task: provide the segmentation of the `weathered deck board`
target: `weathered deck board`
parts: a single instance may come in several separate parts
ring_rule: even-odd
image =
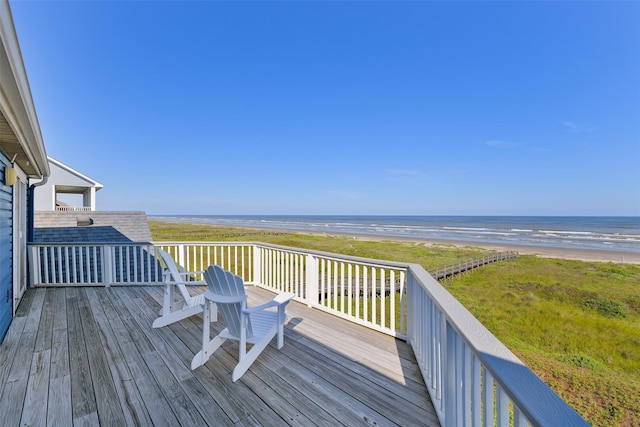
[[[31,302],[29,310],[27,314],[14,356],[11,360],[7,361],[12,364],[5,383],[0,385],[3,389],[2,396],[0,400],[0,417],[9,420],[14,420],[19,423],[25,402],[26,390],[35,351],[35,343],[38,329],[40,325],[40,318],[45,295],[44,293],[37,293]]]
[[[92,376],[98,415],[102,425],[124,425],[125,421],[124,414],[117,396],[116,390],[103,346],[103,341],[99,334],[94,315],[90,308],[86,292],[82,292],[78,294],[81,319],[87,352],[88,361]]]
[[[153,425],[178,425],[178,421],[171,409],[158,384],[153,377],[145,361],[145,357],[156,357],[151,346],[139,337],[129,310],[118,300],[114,301],[113,296],[114,289],[108,289],[103,293],[105,304],[105,309],[110,317],[110,321],[115,330],[122,351],[126,358],[126,365],[131,375],[131,379],[136,385],[140,394],[141,402],[145,407]]]
[[[125,420],[125,425],[129,426],[144,425],[152,425],[151,420],[146,409],[141,403],[141,398],[136,385],[125,362],[125,357],[122,353],[116,336],[107,316],[100,298],[103,293],[98,294],[92,289],[87,289],[87,295],[96,323],[98,329],[102,337],[104,344],[105,356],[112,376],[116,394],[123,412],[123,416]]]
[[[67,289],[67,316],[69,351],[70,362],[72,407],[74,424],[77,423],[83,424],[92,422],[97,423],[98,419],[97,414],[97,408],[90,367],[88,358],[87,347],[83,330],[78,299],[78,294],[86,291],[81,288]]]
[[[150,328],[160,308],[162,289],[158,287],[93,288],[48,288],[29,289],[0,348],[0,426],[32,424],[43,425],[165,425],[300,425],[418,425],[437,426],[438,422],[412,353],[408,346],[403,342],[297,303],[291,303],[287,310],[290,321],[285,330],[285,346],[279,351],[272,342],[243,377],[233,384],[230,373],[237,362],[237,343],[226,342],[205,365],[192,372],[189,368],[191,359],[201,346],[202,316],[198,315],[160,329]],[[249,305],[257,305],[273,296],[264,290],[249,288]],[[213,322],[212,335],[225,326],[221,322]]]
[[[49,376],[49,399],[47,407],[47,425],[72,425],[72,411],[71,400],[66,397],[71,394],[71,390],[69,356],[66,302],[66,293],[64,288],[51,290],[49,293],[55,295],[54,303],[55,309],[52,330],[52,347],[51,364]]]

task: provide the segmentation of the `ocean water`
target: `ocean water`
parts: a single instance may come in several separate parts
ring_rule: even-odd
[[[581,217],[519,216],[261,216],[235,216],[177,215],[175,216],[150,216],[151,219],[232,226],[280,229],[316,232],[360,234],[393,237],[416,238],[519,245],[632,252],[640,252],[640,217]]]

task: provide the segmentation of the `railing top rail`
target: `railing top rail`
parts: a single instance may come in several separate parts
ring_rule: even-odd
[[[477,319],[451,294],[422,267],[418,264],[409,264],[409,270],[430,296],[438,307],[446,317],[448,322],[474,351],[481,362],[498,381],[514,402],[534,425],[558,425],[559,420],[566,426],[578,425],[583,426],[585,422],[580,415],[555,393]]]
[[[155,241],[151,243],[157,246],[171,246],[180,245],[203,246],[213,246],[217,245],[236,246],[252,246],[258,244],[255,242],[244,242],[222,241]]]
[[[56,211],[91,211],[92,209],[91,207],[77,206],[76,207],[70,206],[56,206]]]
[[[199,241],[195,242],[179,241],[180,242],[173,241],[171,242],[153,242],[156,246],[181,244],[188,245],[200,245],[204,246],[211,245],[227,245],[231,246],[246,245],[252,245],[260,247],[275,249],[303,255],[316,255],[324,258],[345,261],[350,261],[375,266],[379,266],[392,267],[400,269],[405,269],[409,266],[407,263],[366,258],[348,255],[337,254],[333,253],[309,249],[303,249],[268,243],[260,242],[231,242],[227,241],[213,242],[207,242]]]
[[[285,250],[305,254],[309,254],[331,259],[356,262],[358,263],[371,265],[393,267],[404,269],[409,268],[407,263],[383,260],[379,260],[349,255],[345,255],[328,252],[309,249],[303,249],[267,243],[256,242],[255,244],[264,247]]]
[[[81,246],[154,246],[154,243],[150,242],[132,242],[126,241],[128,242],[28,242],[27,245],[30,246],[70,246],[76,247]]]

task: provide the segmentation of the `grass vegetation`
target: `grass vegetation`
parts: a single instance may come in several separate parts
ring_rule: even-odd
[[[640,265],[562,260],[523,255],[516,259],[492,264],[445,281],[443,285],[500,340],[592,425],[605,426],[640,425]],[[451,245],[428,245],[412,242],[369,241],[343,236],[330,236],[175,223],[149,222],[155,241],[257,241],[378,259],[418,263],[428,269],[454,261],[482,255],[486,250],[470,247],[458,247]]]

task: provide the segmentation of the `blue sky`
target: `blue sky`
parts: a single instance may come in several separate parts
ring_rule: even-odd
[[[463,215],[640,215],[640,2],[90,2],[11,2],[14,20],[48,154],[104,184],[96,196],[100,210],[144,210],[149,214],[350,214]]]

